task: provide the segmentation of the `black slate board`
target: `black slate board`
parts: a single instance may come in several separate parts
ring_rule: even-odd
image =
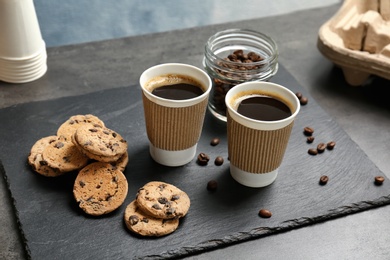
[[[383,174],[337,124],[316,103],[313,99],[281,65],[279,71],[272,81],[283,84],[295,92],[299,91],[309,98],[309,105],[303,106],[296,121],[288,148],[277,180],[270,186],[259,189],[247,188],[235,182],[229,175],[229,164],[227,160],[226,126],[207,113],[202,136],[198,146],[198,152],[207,152],[212,159],[207,167],[198,166],[194,160],[183,167],[171,168],[158,165],[150,158],[144,123],[140,88],[136,85],[122,87],[81,96],[18,105],[0,110],[1,127],[0,132],[1,161],[3,165],[0,169],[9,186],[29,257],[33,259],[104,259],[163,258],[184,256],[308,225],[390,203],[390,181],[386,180],[382,186],[373,185],[374,176]],[[31,147],[38,138],[54,134],[60,124],[71,115],[93,113],[105,121],[106,125],[122,134],[128,141],[130,162],[125,172],[129,185],[129,193],[124,205],[116,211],[104,217],[91,217],[84,214],[78,207],[72,196],[72,188],[76,173],[56,178],[45,178],[34,173],[25,161]],[[133,200],[138,188],[152,180],[160,180],[174,184],[188,193],[192,203],[189,213],[181,222],[178,230],[169,236],[158,238],[144,238],[136,236],[126,230],[122,219],[125,206]],[[303,126],[311,126],[315,129],[316,143],[334,140],[337,144],[334,150],[315,156],[307,155],[307,149],[315,145],[308,145],[302,132]],[[206,191],[206,184],[211,178],[219,181],[219,189],[213,193]],[[257,216],[259,208],[268,208],[274,213],[270,219],[263,219]],[[330,182],[323,187],[317,183],[322,174],[329,175]],[[213,159],[220,154],[226,159],[222,166],[214,166]],[[214,148],[208,143],[215,137],[221,138],[221,143]]]

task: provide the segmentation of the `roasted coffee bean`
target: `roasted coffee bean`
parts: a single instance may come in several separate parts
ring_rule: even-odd
[[[214,162],[215,164],[215,165],[219,166],[223,164],[224,162],[224,161],[223,157],[219,156],[217,156]]]
[[[318,154],[318,150],[314,148],[310,148],[308,151],[309,154],[312,155],[317,155]]]
[[[327,147],[325,143],[320,143],[317,145],[317,149],[318,153],[323,153],[325,151],[326,147]]]
[[[207,154],[203,153],[200,153],[197,158],[198,164],[203,166],[208,164],[208,162],[210,159],[210,158]]]
[[[307,143],[312,143],[313,142],[315,138],[313,136],[309,136],[308,138],[307,136]]]
[[[272,215],[271,211],[270,211],[266,209],[260,209],[259,213],[258,213],[260,217],[265,218],[270,218]]]
[[[328,176],[324,175],[322,176],[321,176],[319,181],[320,185],[324,185],[327,184],[328,180],[329,180]]]
[[[382,185],[384,181],[385,180],[383,176],[376,176],[375,179],[374,183],[377,185]]]
[[[211,191],[215,191],[218,187],[218,184],[216,180],[210,180],[207,184],[207,190]]]
[[[303,97],[302,93],[298,92],[295,93],[295,94],[299,100]]]
[[[210,145],[215,146],[219,144],[220,140],[219,138],[213,138],[210,143]]]
[[[328,150],[333,150],[334,146],[335,148],[336,142],[332,141],[331,141],[329,142],[328,142],[326,147],[327,147]]]
[[[308,102],[308,98],[306,97],[301,97],[299,100],[301,105],[306,105]]]
[[[307,136],[312,136],[313,132],[314,134],[314,129],[311,127],[307,127],[309,126],[305,127],[304,128],[303,133]]]

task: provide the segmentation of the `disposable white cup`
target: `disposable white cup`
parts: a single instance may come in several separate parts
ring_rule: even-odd
[[[149,148],[151,157],[158,163],[163,165],[172,167],[185,165],[195,157],[197,145],[201,133],[209,95],[211,87],[211,80],[207,73],[200,69],[191,65],[176,63],[168,63],[154,66],[144,71],[140,77],[140,83],[143,94],[143,100],[145,115],[145,121],[147,133],[150,143]],[[148,83],[154,78],[167,75],[179,75],[189,77],[200,83],[202,85],[204,93],[198,97],[182,100],[172,100],[159,97],[153,94]],[[184,115],[186,119],[182,119]],[[183,112],[186,111],[185,116]]]
[[[225,98],[228,115],[227,127],[228,133],[228,151],[230,159],[230,172],[232,177],[241,184],[250,187],[263,187],[272,184],[277,177],[279,168],[285,153],[293,124],[296,117],[300,109],[300,104],[298,99],[292,91],[280,85],[268,82],[257,81],[255,82],[249,82],[240,84],[229,90]],[[282,120],[270,121],[262,121],[249,118],[238,113],[237,109],[241,101],[251,96],[255,96],[262,95],[274,97],[284,102],[291,109],[292,115]]]
[[[5,82],[14,83],[25,83],[33,81],[38,79],[42,77],[47,71],[47,67],[46,63],[41,66],[35,71],[33,73],[20,75],[21,74],[15,73],[2,73],[0,70],[0,80]]]
[[[43,45],[43,42],[40,29],[33,2],[33,0],[0,0],[0,57],[4,59],[27,59],[40,51]]]

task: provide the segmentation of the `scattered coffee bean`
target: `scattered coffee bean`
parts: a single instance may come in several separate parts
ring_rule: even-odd
[[[210,159],[208,155],[204,153],[200,153],[197,158],[197,160],[198,164],[203,166],[208,164],[208,162]]]
[[[310,148],[308,151],[309,154],[312,155],[317,155],[318,154],[318,150],[314,148]]]
[[[308,102],[308,98],[307,97],[303,97],[299,99],[301,105],[306,105]]]
[[[326,147],[327,147],[325,143],[320,143],[317,145],[317,149],[318,153],[323,153],[325,151]]]
[[[215,180],[210,180],[207,184],[207,190],[211,191],[215,191],[217,189],[218,185],[217,181]]]
[[[326,185],[329,179],[328,176],[324,175],[320,177],[320,179],[319,184],[322,185]]]
[[[305,127],[304,128],[304,129],[303,133],[307,136],[312,136],[313,132],[314,134],[314,129],[311,127],[307,127],[309,126]]]
[[[259,213],[258,213],[260,217],[265,218],[270,218],[272,215],[271,211],[270,211],[266,209],[260,209]]]
[[[295,94],[299,100],[303,97],[302,93],[298,92],[295,93]]]
[[[308,138],[307,136],[307,143],[312,143],[313,142],[315,138],[313,136],[309,136]]]
[[[213,138],[210,143],[210,145],[215,146],[219,144],[220,140],[219,138]]]
[[[383,176],[376,176],[375,179],[374,183],[376,184],[374,185],[382,185],[384,181],[385,180]]]
[[[336,142],[332,141],[330,142],[328,142],[326,147],[327,147],[328,150],[333,150],[334,146],[335,148]]]
[[[215,165],[219,166],[223,164],[224,162],[224,161],[223,157],[219,156],[217,156],[214,162],[215,164]]]

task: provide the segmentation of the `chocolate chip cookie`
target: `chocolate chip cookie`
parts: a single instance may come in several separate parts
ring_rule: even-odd
[[[64,136],[68,141],[71,140],[71,136],[74,134],[78,127],[85,124],[99,125],[99,126],[103,127],[105,126],[104,122],[94,115],[88,114],[84,115],[76,115],[72,116],[67,120],[58,128],[57,132],[57,136]]]
[[[35,143],[32,147],[28,157],[28,161],[29,165],[33,168],[33,170],[42,175],[48,177],[55,177],[59,176],[63,174],[64,173],[55,168],[48,166],[46,161],[42,159],[42,153],[46,147],[57,140],[57,136],[48,136],[42,138],[35,142]]]
[[[87,156],[93,159],[104,162],[114,162],[120,159],[127,151],[127,143],[120,134],[108,128],[95,125],[86,124],[79,127],[76,131],[72,138],[72,142]]]
[[[97,216],[109,213],[120,207],[123,203],[127,195],[128,189],[128,183],[124,174],[116,167],[108,163],[99,162],[95,162],[88,165],[81,170],[77,176],[74,184],[73,193],[76,200],[79,204],[79,207],[84,210],[84,212],[90,215]]]
[[[42,157],[45,163],[52,168],[57,169],[61,172],[68,172],[81,169],[89,162],[89,158],[82,154],[79,150],[73,143],[69,141],[64,137],[60,136],[54,141],[50,142],[50,144],[44,149],[42,153]]]
[[[137,203],[140,208],[144,212],[149,215],[157,218],[168,219],[184,217],[187,213],[190,207],[190,199],[186,193],[175,186],[171,184],[166,183],[157,181],[153,181],[148,183],[138,190],[136,198]]]
[[[135,199],[127,206],[124,215],[124,220],[127,228],[131,231],[137,234],[144,236],[157,236],[157,237],[166,235],[171,233],[175,231],[179,224],[179,219],[165,219],[155,218],[148,215],[143,212],[139,207]]]

